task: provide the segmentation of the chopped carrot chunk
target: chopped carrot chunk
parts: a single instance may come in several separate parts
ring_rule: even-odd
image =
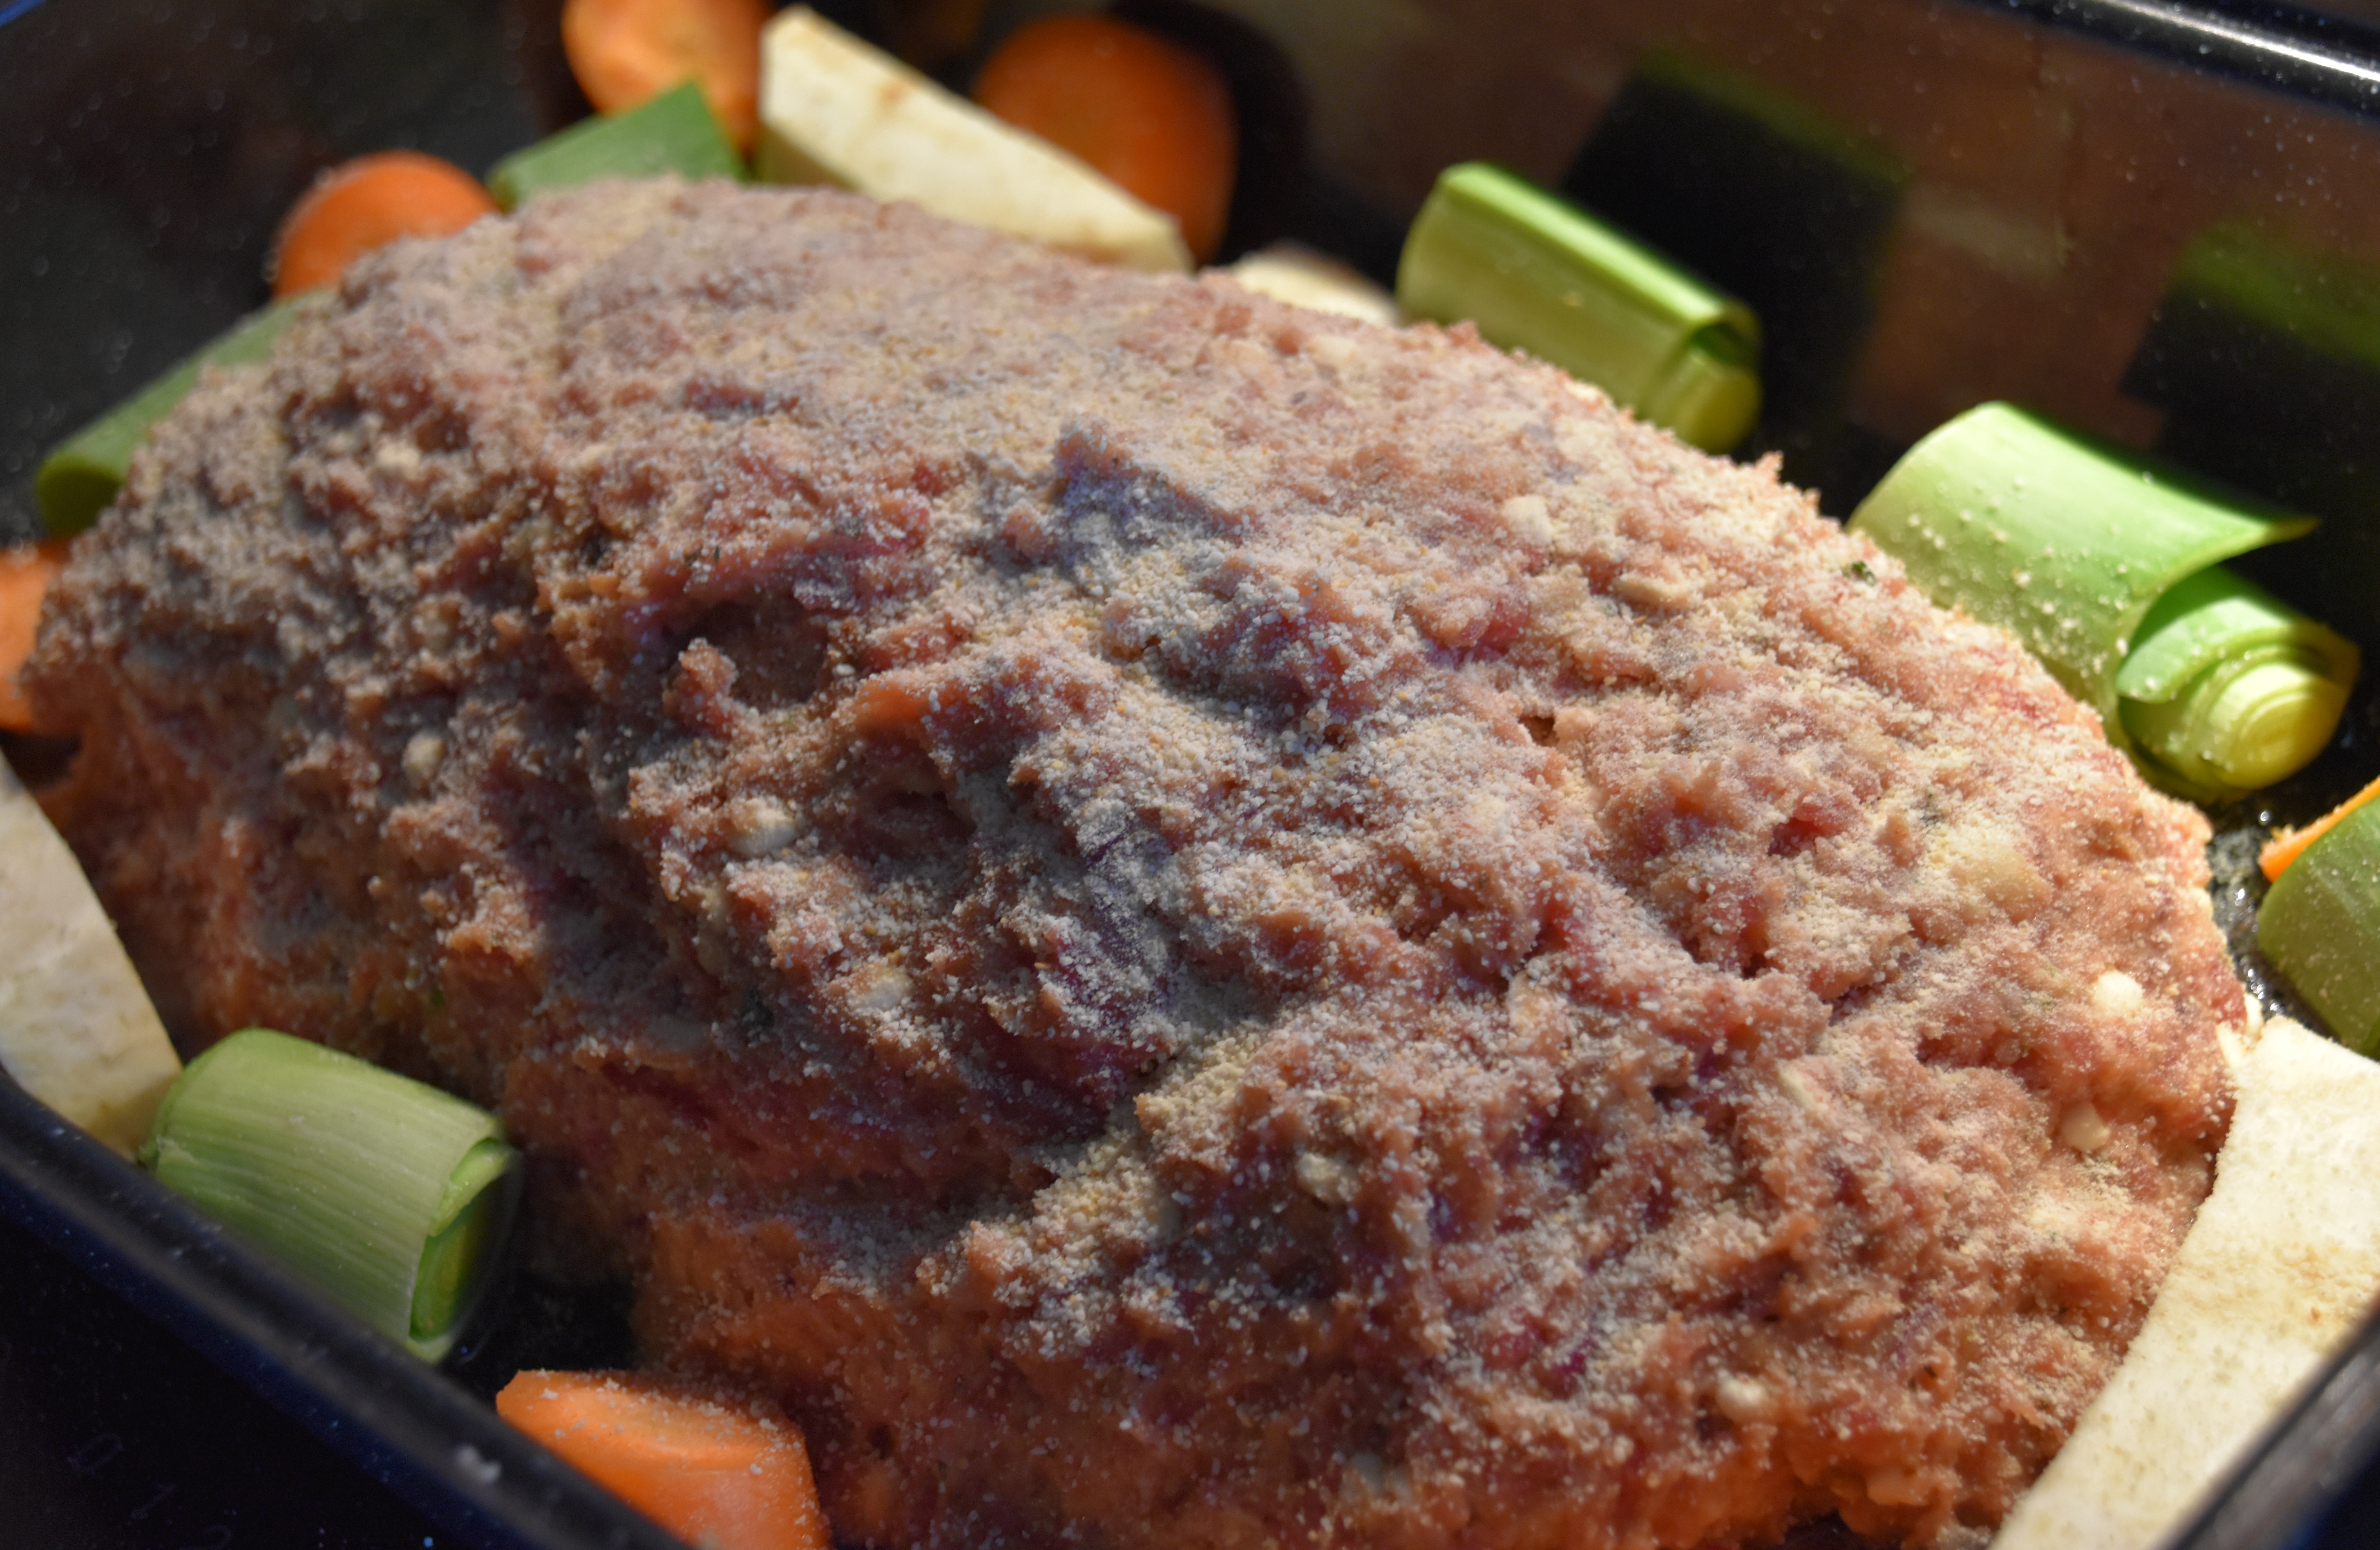
[[[565,56],[588,100],[601,113],[617,113],[638,105],[689,79],[695,79],[737,151],[748,154],[757,137],[760,34],[771,12],[766,0],[565,0],[561,22]]]
[[[49,586],[65,562],[69,541],[55,539],[0,549],[0,728],[19,732],[37,731],[30,705],[17,684],[17,675],[33,652],[41,606]]]
[[[393,151],[360,156],[324,172],[288,212],[276,237],[271,272],[274,295],[281,298],[335,283],[354,258],[403,236],[446,236],[499,209],[480,180],[449,162],[414,151]]]
[[[973,94],[982,107],[1078,156],[1145,202],[1174,216],[1193,254],[1203,262],[1215,255],[1225,233],[1235,172],[1236,129],[1229,90],[1218,69],[1201,55],[1143,29],[1103,16],[1067,14],[1032,23],[1010,36],[982,67]]]
[[[662,1526],[692,1543],[721,1550],[831,1550],[832,1543],[799,1432],[789,1424],[676,1389],[656,1379],[635,1373],[529,1371],[519,1373],[495,1397],[498,1413]]]
[[[2375,780],[2341,805],[2304,827],[2280,830],[2259,852],[2259,866],[2268,883],[2276,881],[2303,849],[2354,810],[2380,796],[2380,780]]]

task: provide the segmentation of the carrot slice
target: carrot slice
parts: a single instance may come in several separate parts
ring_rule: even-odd
[[[1176,217],[1184,241],[1202,262],[1215,255],[1224,235],[1235,171],[1236,131],[1230,92],[1220,72],[1203,55],[1145,30],[1104,16],[1074,14],[1050,17],[1017,31],[988,59],[975,81],[974,99],[988,111],[1074,153],[1144,201]]]
[[[633,108],[688,79],[695,80],[739,153],[748,154],[757,137],[760,34],[771,10],[765,0],[565,0],[560,20],[565,55],[582,91],[597,110],[608,114]]]
[[[2268,882],[2275,882],[2301,851],[2354,810],[2380,796],[2380,780],[2375,780],[2334,810],[2302,828],[2282,829],[2259,851],[2259,867]]]
[[[69,541],[54,539],[0,549],[0,728],[18,732],[37,731],[30,705],[17,684],[17,676],[33,650],[42,603],[50,584],[65,562]]]
[[[335,283],[349,262],[365,252],[404,236],[446,236],[499,209],[480,180],[450,163],[418,152],[392,151],[360,156],[325,171],[290,210],[276,235],[271,270],[274,296],[283,298]]]
[[[720,1550],[831,1550],[832,1543],[799,1433],[794,1427],[672,1388],[638,1373],[526,1371],[516,1376],[494,1398],[498,1413],[655,1521],[687,1541]]]

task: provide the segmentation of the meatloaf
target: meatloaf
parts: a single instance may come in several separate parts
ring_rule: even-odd
[[[1696,455],[1556,371],[1435,327],[1393,332],[1268,302],[1223,280],[1119,274],[844,194],[657,184],[597,188],[361,262],[260,368],[214,376],[162,427],[55,591],[29,680],[40,712],[83,744],[55,807],[172,1022],[194,1043],[256,1022],[319,1037],[494,1104],[538,1165],[547,1238],[632,1275],[650,1364],[775,1398],[805,1425],[838,1532],[871,1546],[1550,1548],[1759,1544],[1829,1513],[1871,1538],[1938,1547],[1980,1542],[2121,1355],[2204,1190],[2229,1114],[2217,1029],[2248,1015],[2203,893],[2202,820],[2145,788],[2082,712],[2001,634],[1935,609],[1774,473]]]

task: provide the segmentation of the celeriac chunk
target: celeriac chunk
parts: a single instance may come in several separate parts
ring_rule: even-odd
[[[1244,287],[1282,301],[1391,327],[1402,321],[1394,298],[1354,267],[1339,260],[1294,243],[1281,242],[1247,254],[1223,271]]]
[[[115,1150],[128,1157],[143,1137],[159,1101],[182,1067],[140,981],[70,849],[5,762],[0,762],[0,941],[7,944],[0,966],[0,1066],[27,1092]]]
[[[1187,272],[1193,262],[1173,219],[1135,199],[1077,158],[994,116],[830,23],[805,6],[781,12],[763,35],[759,174],[766,182],[832,183],[883,200],[910,201],[936,214],[989,227],[1086,256],[1146,270]]]
[[[2380,1067],[2292,1021],[2275,1019],[2234,1068],[2239,1091],[2231,1130],[2216,1162],[2216,1178],[2136,1340],[2065,1446],[2006,1519],[1994,1550],[2148,1550],[2181,1523],[2221,1471],[2290,1401],[2370,1306],[2380,1280]]]

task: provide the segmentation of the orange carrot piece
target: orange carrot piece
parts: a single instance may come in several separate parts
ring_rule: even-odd
[[[720,1550],[832,1550],[832,1539],[819,1501],[802,1438],[794,1427],[688,1394],[639,1373],[524,1371],[499,1392],[494,1402],[499,1414],[661,1525],[687,1541]]]
[[[1202,55],[1159,35],[1106,16],[1070,14],[1051,17],[1016,31],[988,59],[975,81],[974,97],[982,107],[1078,156],[1144,201],[1174,216],[1194,255],[1203,262],[1216,254],[1225,231],[1235,172],[1236,130],[1230,92],[1219,70]]]
[[[2348,800],[2313,823],[2301,828],[2280,830],[2259,852],[2259,866],[2268,883],[2274,882],[2305,848],[2356,809],[2380,796],[2380,779],[2376,779]]]
[[[446,236],[499,209],[480,180],[450,163],[418,152],[394,151],[359,156],[324,172],[288,212],[276,236],[271,270],[274,296],[285,297],[336,283],[350,261],[401,236]]]
[[[760,34],[771,12],[766,0],[565,0],[560,20],[565,55],[586,97],[601,113],[612,114],[632,108],[692,78],[739,153],[748,153],[757,137]]]
[[[0,549],[0,728],[18,732],[37,731],[30,703],[17,684],[17,676],[33,650],[41,607],[48,587],[65,562],[69,541],[53,539]]]

